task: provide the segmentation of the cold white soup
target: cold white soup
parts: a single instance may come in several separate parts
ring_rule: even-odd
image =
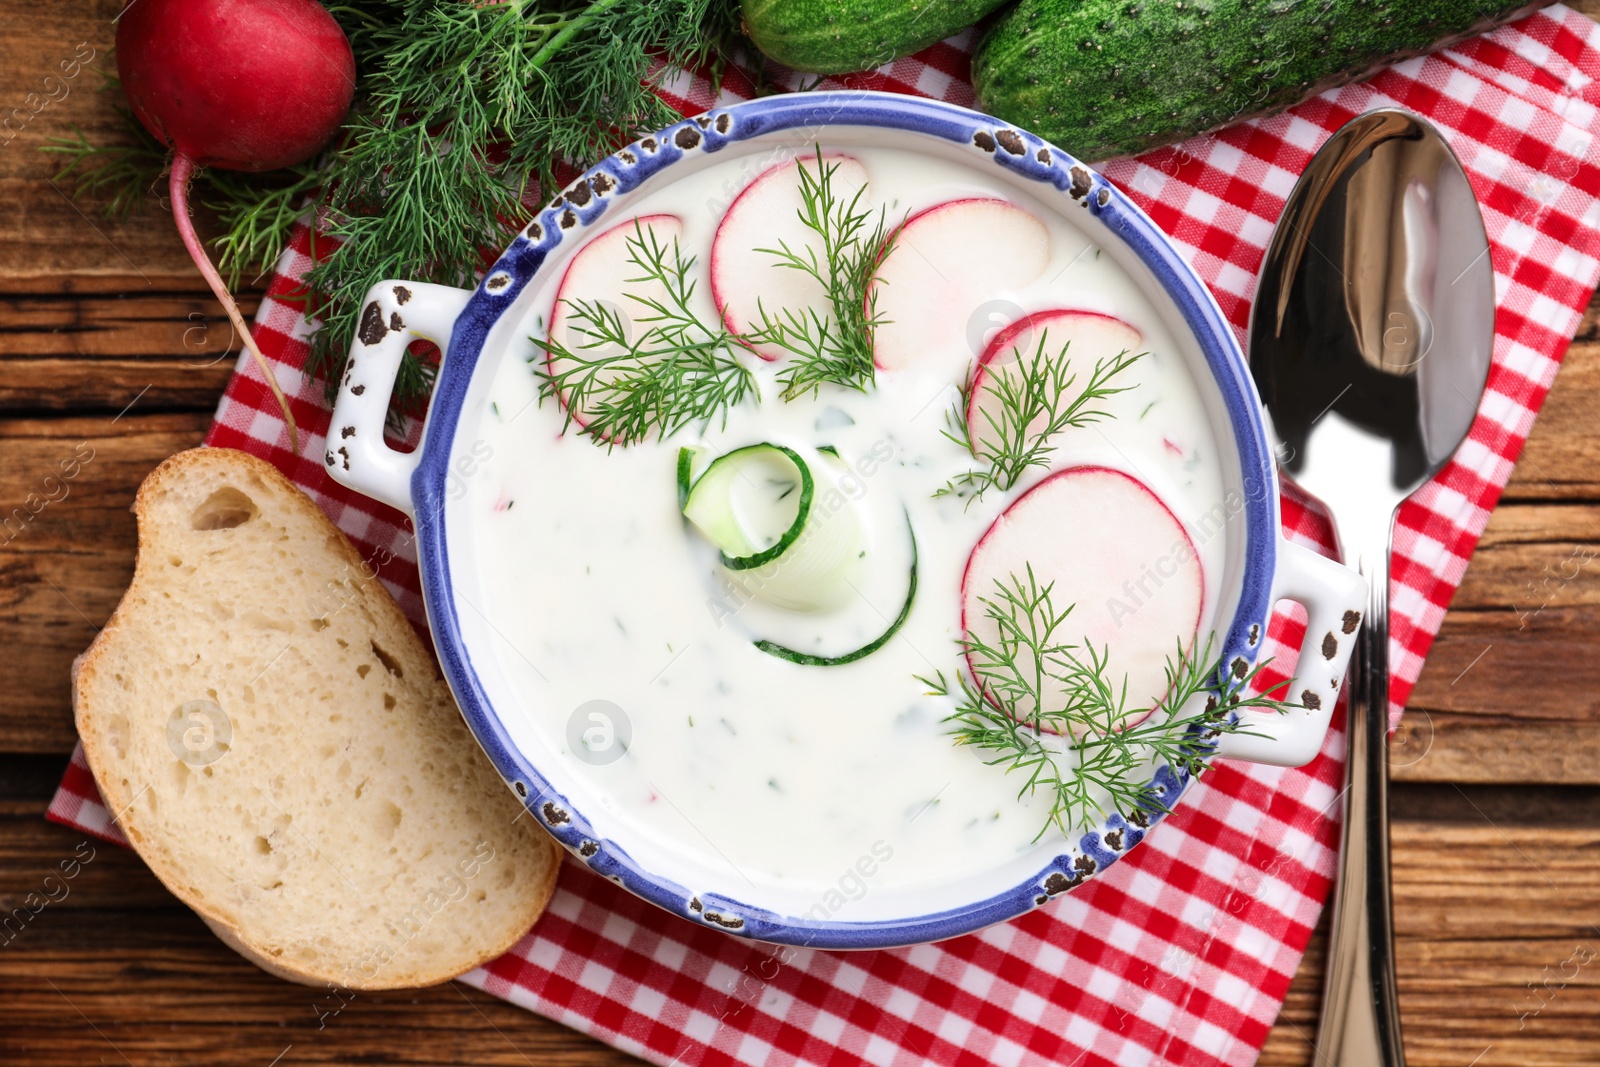
[[[722,875],[716,890],[751,899],[766,885],[816,894],[812,919],[871,915],[872,895],[839,886],[934,887],[1004,863],[1111,810],[1136,811],[1152,755],[1169,755],[1194,722],[1226,547],[1218,516],[1225,491],[1211,420],[1172,335],[1134,282],[1058,212],[977,169],[885,147],[823,146],[795,153],[731,159],[628,202],[544,268],[550,280],[524,324],[526,358],[504,359],[482,406],[465,414],[462,436],[482,462],[458,506],[471,510],[479,612],[497,636],[492,646],[519,699],[510,727],[527,749],[560,753],[595,828],[643,861],[676,855]]]

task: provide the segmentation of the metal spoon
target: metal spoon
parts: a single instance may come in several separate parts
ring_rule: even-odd
[[[1256,297],[1250,340],[1251,368],[1292,479],[1331,508],[1347,559],[1356,558],[1371,587],[1368,612],[1351,662],[1347,778],[1340,873],[1335,896],[1317,1060],[1328,1067],[1398,1067],[1404,1063],[1394,969],[1388,827],[1388,563],[1396,506],[1441,468],[1465,437],[1474,419],[1490,365],[1494,318],[1493,274],[1482,216],[1460,163],[1434,127],[1408,111],[1382,110],[1360,115],[1335,134],[1316,155],[1290,195],[1265,258]]]

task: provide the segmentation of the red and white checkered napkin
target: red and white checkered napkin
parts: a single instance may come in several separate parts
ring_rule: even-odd
[[[567,865],[548,913],[512,951],[462,980],[660,1064],[1183,1064],[1252,1064],[1273,1023],[1332,881],[1343,735],[1333,732],[1312,765],[1292,771],[1219,761],[1145,843],[1099,877],[1016,921],[936,945],[857,954],[765,947],[692,924],[643,903],[575,862]],[[1600,124],[1600,27],[1564,7],[1552,7],[1509,28],[1315,99],[1290,113],[1105,168],[1180,245],[1243,337],[1255,274],[1286,194],[1324,137],[1360,111],[1387,104],[1411,108],[1442,126],[1472,177],[1492,240],[1498,299],[1497,336],[1488,390],[1470,439],[1451,466],[1402,510],[1393,565],[1393,696],[1403,703],[1600,274],[1600,155],[1591,148]],[[297,459],[256,367],[246,358],[230,383],[208,441],[269,457],[312,494],[366,553],[395,552],[382,576],[415,620],[423,617],[404,519],[327,481],[319,463],[323,438],[314,435]],[[256,327],[303,429],[320,436],[329,424],[320,386],[300,374],[308,327],[284,300],[309,262],[304,232],[280,263]],[[970,105],[964,35],[871,74],[845,79],[849,87],[915,92]],[[52,819],[120,838],[78,754],[51,809]],[[1301,543],[1328,546],[1327,523],[1297,502],[1285,501],[1284,526]],[[669,85],[669,100],[688,114],[713,103],[706,83],[684,76]],[[1273,619],[1267,656],[1291,657],[1300,636],[1286,616]]]

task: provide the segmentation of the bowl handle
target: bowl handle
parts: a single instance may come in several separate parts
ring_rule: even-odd
[[[402,453],[387,446],[383,434],[392,391],[404,353],[413,340],[426,339],[445,349],[456,321],[472,292],[443,285],[388,279],[369,288],[332,415],[324,459],[329,474],[337,482],[409,514],[414,513],[409,482],[420,460],[420,452]]]
[[[1280,539],[1272,600],[1289,599],[1304,605],[1308,614],[1307,629],[1289,691],[1281,698],[1292,706],[1283,713],[1247,711],[1240,715],[1252,734],[1222,734],[1216,756],[1295,768],[1309,762],[1320,751],[1356,640],[1361,615],[1367,603],[1367,582],[1357,571],[1299,545]]]

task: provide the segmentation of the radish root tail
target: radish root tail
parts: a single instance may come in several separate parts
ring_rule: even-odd
[[[188,193],[195,166],[191,158],[180,152],[176,154],[172,163],[169,187],[174,219],[183,244],[203,277],[220,303],[260,369],[285,418],[294,454],[300,455],[300,445],[297,427],[289,402],[278,382],[273,367],[261,351],[230,292],[212,263],[194,229],[188,201]]]

